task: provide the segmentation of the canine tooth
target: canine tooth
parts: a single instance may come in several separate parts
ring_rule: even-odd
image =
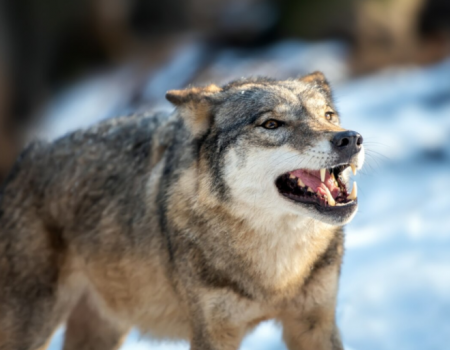
[[[295,176],[292,174],[290,174],[289,177],[291,179],[295,179]]]
[[[356,175],[357,173],[357,169],[355,165],[354,164],[350,164],[351,169],[353,173],[353,175]]]
[[[313,193],[315,192],[308,186],[307,191]]]
[[[326,190],[326,195],[328,202],[329,205],[331,206],[335,206],[336,204],[335,200],[334,199],[328,189],[327,187]]]
[[[320,173],[321,181],[324,182],[325,180],[326,169],[325,168],[321,168],[323,169],[320,169]]]
[[[331,206],[335,206],[336,204],[336,203],[334,199],[334,198],[331,197],[331,200],[329,197],[329,205]]]
[[[305,185],[301,179],[299,178],[297,183],[299,183],[297,184],[301,187],[305,187]]]
[[[350,194],[347,198],[351,200],[355,200],[357,197],[357,184],[358,183],[354,182],[352,190]]]

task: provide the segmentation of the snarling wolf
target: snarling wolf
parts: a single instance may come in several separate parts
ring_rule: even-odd
[[[236,350],[245,334],[263,320],[276,319],[282,324],[284,340],[290,350],[343,349],[335,322],[336,295],[343,248],[343,226],[351,220],[357,209],[356,183],[350,192],[349,176],[363,165],[364,153],[361,134],[342,128],[332,100],[330,88],[323,74],[316,72],[302,78],[283,81],[260,78],[241,79],[220,87],[215,85],[168,91],[166,97],[177,108],[170,114],[136,115],[109,120],[85,130],[75,132],[51,143],[39,142],[31,144],[18,159],[0,194],[0,350],[42,350],[56,327],[66,321],[65,350],[111,350],[117,348],[130,327],[137,327],[143,332],[162,339],[188,339],[192,350]]]

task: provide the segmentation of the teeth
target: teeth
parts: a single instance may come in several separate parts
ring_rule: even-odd
[[[290,174],[289,177],[291,179],[295,179],[295,176],[292,174]]]
[[[298,185],[301,187],[305,187],[305,185],[301,179],[299,177],[298,181]]]
[[[350,194],[347,198],[351,200],[355,200],[357,197],[357,184],[358,183],[354,182],[352,190]]]
[[[320,169],[320,173],[321,181],[324,182],[325,180],[326,169],[325,168],[321,168],[323,169]]]
[[[331,173],[331,176],[333,180],[335,185],[338,186],[337,180],[336,179],[334,173]]]
[[[356,175],[357,173],[357,169],[355,165],[354,164],[350,164],[351,169],[353,173],[353,175]]]
[[[315,192],[308,186],[307,191],[313,193]]]
[[[331,206],[335,206],[336,204],[336,203],[334,199],[328,189],[329,188],[325,188],[326,192],[326,196],[328,201],[328,204]]]

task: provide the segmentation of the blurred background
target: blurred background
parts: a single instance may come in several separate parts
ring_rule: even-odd
[[[53,139],[106,118],[147,109],[171,109],[164,99],[165,90],[181,88],[189,84],[220,83],[247,75],[264,75],[282,79],[322,70],[331,81],[344,126],[358,131],[364,136],[367,152],[366,166],[356,177],[360,191],[360,212],[347,228],[346,249],[338,301],[337,318],[347,350],[450,349],[450,192],[447,187],[450,182],[450,0],[64,0],[0,0],[0,181],[6,176],[14,159],[27,142],[35,138]],[[278,325],[269,322],[261,325],[245,339],[241,349],[285,350]],[[173,350],[189,349],[186,343],[154,342],[133,331],[123,346],[126,350],[160,349]],[[63,334],[62,328],[54,338],[50,350],[60,350]]]

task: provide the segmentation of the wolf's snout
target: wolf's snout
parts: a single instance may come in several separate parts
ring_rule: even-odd
[[[331,142],[336,149],[341,152],[356,153],[360,151],[363,141],[363,137],[358,133],[354,131],[348,130],[350,131],[345,131],[336,133],[331,140]]]

